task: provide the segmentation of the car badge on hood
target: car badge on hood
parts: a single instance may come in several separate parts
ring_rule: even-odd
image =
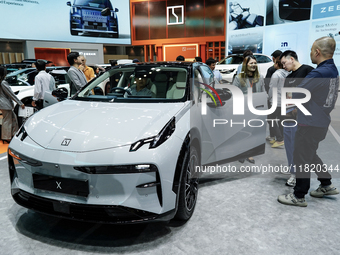
[[[71,140],[71,139],[66,138],[62,141],[61,146],[68,146],[70,144]]]

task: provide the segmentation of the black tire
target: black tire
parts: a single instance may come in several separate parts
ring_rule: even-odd
[[[183,161],[184,163],[182,167],[182,176],[179,190],[178,209],[174,219],[187,221],[193,214],[195,207],[197,199],[198,193],[198,184],[199,180],[198,175],[195,171],[195,167],[199,165],[199,158],[198,153],[196,148],[192,146],[189,151],[186,152]]]

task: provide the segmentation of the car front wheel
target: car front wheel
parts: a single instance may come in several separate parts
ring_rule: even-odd
[[[182,170],[182,176],[180,186],[178,208],[175,218],[179,220],[188,220],[193,214],[195,207],[197,199],[198,193],[198,184],[199,182],[198,173],[195,173],[196,166],[199,166],[199,158],[197,150],[195,147],[191,147],[189,151],[187,151],[184,158],[184,162]]]

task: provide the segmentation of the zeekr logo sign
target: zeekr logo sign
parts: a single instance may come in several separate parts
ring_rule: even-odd
[[[339,16],[340,14],[340,5],[339,1],[333,1],[331,2],[323,3],[314,5],[313,8],[313,19],[317,19],[329,17]]]
[[[281,114],[284,115],[286,114],[286,105],[292,104],[296,106],[300,111],[306,115],[312,115],[302,104],[308,102],[311,98],[311,94],[308,90],[301,88],[281,88]],[[232,92],[233,104],[233,115],[244,115],[244,95],[241,89],[233,85],[223,85]],[[277,88],[273,88],[273,103],[271,108],[266,110],[259,110],[254,107],[253,104],[252,88],[248,88],[247,103],[250,112],[256,115],[262,116],[271,114],[276,110],[278,102],[277,97]],[[202,104],[201,115],[207,115],[207,108],[206,97],[202,95]],[[301,93],[305,95],[305,97],[296,99],[287,98],[286,95],[288,93]],[[210,85],[205,84],[203,85],[207,87],[212,90],[219,100],[221,105],[223,104],[217,92]],[[216,100],[210,92],[205,89],[200,89],[204,91],[211,97],[217,107]]]

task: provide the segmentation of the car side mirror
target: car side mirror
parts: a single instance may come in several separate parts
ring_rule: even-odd
[[[220,97],[222,101],[226,101],[230,99],[232,96],[231,91],[225,88],[223,89],[218,89],[216,90]]]
[[[71,7],[71,2],[69,0],[66,4],[68,4],[66,5]]]
[[[115,12],[119,12],[119,9],[117,8],[115,8]]]
[[[227,89],[216,89],[216,91],[220,98],[222,102],[222,105],[220,105],[218,97],[214,94],[216,93],[212,93],[213,98],[214,96],[215,102],[207,102],[207,106],[214,108],[223,106],[225,105],[225,101],[229,100],[232,96],[231,92]],[[214,103],[217,102],[217,105]]]
[[[111,12],[109,8],[106,8],[102,10],[101,13],[102,16],[108,16],[112,13]]]
[[[57,97],[58,101],[61,101],[66,99],[68,95],[68,92],[66,88],[62,87],[61,87],[59,88],[58,88],[52,91],[52,95],[56,97]]]

